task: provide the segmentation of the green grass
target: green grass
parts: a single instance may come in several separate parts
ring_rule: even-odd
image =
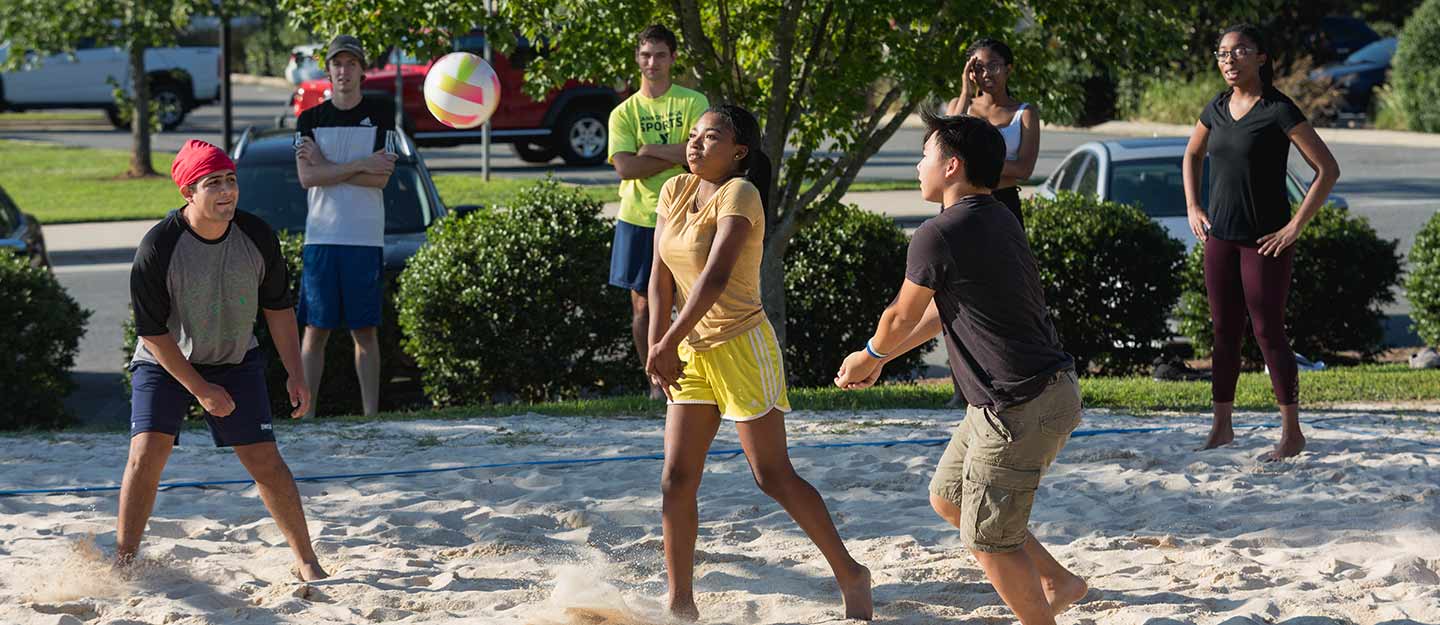
[[[18,124],[36,122],[83,121],[87,122],[100,121],[108,123],[103,112],[98,111],[85,113],[77,112],[32,111],[28,112],[8,112],[0,113],[0,124]]]
[[[69,147],[41,143],[0,140],[0,184],[23,211],[34,214],[43,224],[159,218],[184,203],[168,176],[139,179],[119,178],[129,167],[128,151]],[[158,172],[168,172],[173,158],[171,154],[155,152],[152,162]]]
[[[452,207],[463,205],[486,205],[505,204],[523,187],[534,182],[534,179],[505,178],[495,178],[488,182],[483,181],[480,176],[472,174],[435,174],[433,178],[437,189],[446,205]],[[588,196],[602,202],[613,202],[619,200],[617,185],[577,185]]]

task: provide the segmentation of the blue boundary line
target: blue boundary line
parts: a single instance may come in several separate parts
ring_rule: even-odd
[[[663,453],[591,458],[540,460],[479,464],[427,469],[411,469],[388,471],[320,475],[294,478],[296,482],[313,482],[418,475],[469,470],[541,466],[565,466],[664,459]],[[799,444],[791,445],[788,449],[832,449],[905,445],[937,446],[949,442],[950,438],[928,438],[856,442]],[[0,497],[16,496],[100,493],[121,490],[118,485],[39,489],[0,490]],[[194,481],[161,483],[158,490],[233,485],[252,485],[255,481],[247,479],[232,480]],[[1145,427],[1141,428],[1117,428],[1074,431],[1071,438],[1109,434],[1150,433],[1176,429],[1172,427]],[[743,449],[710,450],[706,456],[723,456],[729,458],[743,454]]]

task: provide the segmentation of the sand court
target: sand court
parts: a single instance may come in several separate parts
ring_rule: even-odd
[[[0,624],[90,625],[250,623],[510,623],[521,625],[665,623],[658,460],[585,465],[528,466],[300,483],[313,538],[332,579],[301,585],[289,575],[290,556],[252,486],[178,488],[160,493],[135,574],[121,579],[107,567],[115,542],[116,493],[0,497]],[[1438,624],[1440,617],[1440,418],[1419,414],[1356,412],[1313,413],[1305,429],[1311,445],[1299,459],[1267,465],[1256,460],[1279,436],[1271,415],[1237,414],[1237,443],[1222,450],[1195,453],[1209,425],[1204,414],[1143,418],[1089,411],[1081,430],[1165,426],[1166,430],[1073,438],[1041,486],[1031,528],[1061,561],[1088,580],[1093,591],[1058,621],[1071,624]],[[796,470],[821,490],[852,553],[874,572],[877,623],[1010,623],[1012,618],[952,529],[930,511],[925,489],[941,446],[903,445],[792,450]],[[283,453],[297,476],[660,453],[661,420],[531,416],[494,419],[353,423],[308,422],[278,431]],[[758,491],[742,458],[711,457],[701,488],[695,590],[705,623],[761,624],[841,622],[840,595],[820,555],[778,506]],[[62,433],[0,437],[0,489],[114,484],[120,477],[127,442],[124,434]],[[957,416],[947,411],[888,410],[861,414],[797,413],[788,420],[791,445],[945,437]],[[165,482],[245,478],[237,459],[196,431],[172,455]],[[722,427],[714,449],[738,448],[733,427]]]

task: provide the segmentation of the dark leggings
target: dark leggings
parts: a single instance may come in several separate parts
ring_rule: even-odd
[[[1274,394],[1279,405],[1298,404],[1297,365],[1286,334],[1284,314],[1291,280],[1294,245],[1290,246],[1278,257],[1261,256],[1255,243],[1220,240],[1212,236],[1205,241],[1204,270],[1214,334],[1212,387],[1212,400],[1217,403],[1233,403],[1241,359],[1241,346],[1248,312],[1256,339],[1268,368]]]
[[[992,191],[992,196],[1010,209],[1023,229],[1023,219],[1021,211],[1021,200],[1018,186],[1005,187],[1007,188],[997,189]]]

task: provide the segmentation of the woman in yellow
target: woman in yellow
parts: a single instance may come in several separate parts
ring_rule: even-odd
[[[740,441],[758,486],[781,505],[823,553],[840,586],[847,618],[871,619],[873,612],[870,571],[850,557],[817,490],[797,475],[788,456],[783,414],[790,410],[781,350],[761,304],[760,275],[769,188],[770,161],[760,150],[760,133],[754,116],[739,106],[723,105],[709,109],[692,128],[685,152],[690,172],[670,179],[659,193],[653,264],[649,286],[650,307],[648,374],[668,397],[662,482],[664,543],[672,613],[683,618],[699,618],[693,595],[693,561],[698,525],[697,494],[708,450],[722,420],[735,421]],[[671,320],[672,306],[678,305],[679,314]]]

